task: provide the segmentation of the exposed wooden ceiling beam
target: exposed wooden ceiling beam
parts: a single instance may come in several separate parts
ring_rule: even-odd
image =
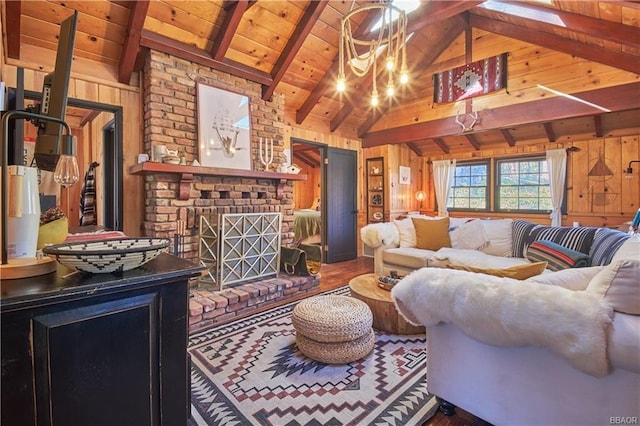
[[[464,1],[435,1],[423,2],[419,9],[408,16],[407,34],[417,31],[425,27],[442,21],[467,11],[480,4],[484,1]]]
[[[601,115],[596,115],[592,118],[594,119],[595,135],[596,137],[601,138],[605,135],[604,134],[602,123]]]
[[[516,142],[516,141],[509,131],[506,129],[500,129],[500,131],[503,137],[508,144],[508,145],[512,147],[515,146]]]
[[[600,111],[586,103],[599,105],[612,112],[637,109],[640,104],[640,83],[631,83],[613,87],[586,91],[572,94],[576,98],[586,101],[587,103],[580,102],[561,96],[539,100],[497,108],[482,110],[482,120],[476,127],[477,132],[495,129],[499,129],[569,118],[590,116]],[[372,132],[363,137],[363,147],[368,147],[391,144],[412,142],[426,138],[436,138],[460,134],[460,129],[453,117],[449,117],[430,121]]]
[[[324,95],[329,87],[334,85],[339,66],[339,56],[336,54],[330,67],[313,90],[312,91],[302,105],[296,112],[296,124],[301,124],[318,102],[320,98]],[[374,11],[370,11],[355,31],[355,36],[361,35],[369,29],[371,25],[373,25],[379,17],[379,14]]]
[[[479,150],[480,150],[480,145],[476,138],[474,134],[465,134],[465,137],[467,140],[473,147],[476,151]]]
[[[129,17],[129,22],[126,31],[127,35],[123,45],[118,68],[118,81],[124,84],[128,84],[136,64],[136,59],[140,49],[140,41],[141,33],[148,10],[149,4],[148,0],[136,1],[132,3],[132,8]]]
[[[554,50],[635,73],[640,75],[640,62],[637,56],[621,52],[616,52],[559,36],[500,21],[500,14],[495,12],[488,12],[496,15],[494,19],[472,13],[469,18],[469,23],[473,27],[497,34]]]
[[[92,110],[85,116],[84,116],[80,122],[79,127],[83,127],[87,124],[92,122],[96,117],[100,115],[103,111],[99,110]]]
[[[374,110],[367,119],[358,129],[357,133],[359,138],[363,138],[375,123],[388,111],[389,107],[386,105]]]
[[[458,1],[454,2],[431,2],[425,3],[421,6],[421,10],[412,13],[408,19],[407,34],[413,32],[432,24],[455,16],[473,7],[482,2],[474,1]],[[338,69],[340,57],[336,56],[330,68],[303,104],[296,114],[296,123],[301,124],[315,106],[320,98],[324,95],[328,87],[334,84]],[[368,28],[378,19],[379,13],[373,11],[363,21],[353,36],[358,37],[365,33]],[[449,47],[447,43],[443,48]],[[345,116],[343,112],[340,116]],[[335,128],[339,127],[338,123]]]
[[[552,127],[552,123],[550,122],[546,122],[542,124],[544,125],[543,126],[546,134],[549,141],[550,142],[556,142],[556,136],[554,131]]]
[[[636,49],[640,48],[640,28],[602,19],[598,19],[587,16],[550,8],[531,3],[519,2],[513,3],[493,0],[484,2],[472,13],[486,16],[495,19],[497,13],[507,16],[509,22],[539,31],[553,33],[557,29],[569,29],[574,32],[621,44]],[[495,12],[486,14],[485,10]]]
[[[423,155],[422,152],[415,143],[409,142],[411,143],[407,143],[408,148],[412,150],[417,156],[421,157]]]
[[[315,152],[319,150],[318,146],[302,143],[298,143],[294,142],[293,144],[293,148],[294,152],[298,152],[313,151]]]
[[[438,48],[427,51],[423,51],[423,56],[414,64],[409,64],[412,70],[423,70],[429,67],[468,26],[465,19],[460,16],[457,16],[452,19],[450,24],[440,33],[445,36],[436,44]],[[387,112],[390,107],[386,105],[377,109],[358,129],[358,136],[363,137],[376,122]],[[342,109],[351,106],[350,113],[353,108],[353,104],[347,104]],[[402,96],[401,100],[406,99]],[[333,128],[333,119],[332,126]]]
[[[226,13],[224,17],[223,22],[212,44],[211,56],[214,60],[221,61],[223,60],[234,36],[241,21],[243,15],[249,6],[248,0],[235,0],[231,1],[225,2],[225,9]]]
[[[296,28],[275,64],[271,74],[273,81],[271,85],[263,87],[262,99],[267,101],[271,97],[276,87],[283,77],[292,62],[323,11],[329,2],[323,1],[316,1],[310,3],[303,15],[301,19],[296,26]]]
[[[303,163],[313,168],[317,167],[319,165],[319,161],[313,158],[305,153],[294,151],[294,158],[299,160]]]
[[[22,6],[21,1],[4,1],[5,9],[5,13],[6,15],[4,23],[6,27],[6,37],[7,43],[6,47],[7,51],[7,57],[15,59],[20,59],[20,46],[21,24],[21,14]]]
[[[446,143],[440,138],[432,138],[433,142],[444,152],[442,153],[448,154],[450,153],[450,149]]]
[[[269,85],[273,82],[270,75],[261,71],[227,59],[223,61],[218,61],[210,57],[206,51],[185,43],[180,42],[156,33],[143,29],[141,33],[140,45],[147,48],[154,49],[172,55],[176,57],[210,67],[219,71],[225,72],[239,77],[265,85]]]

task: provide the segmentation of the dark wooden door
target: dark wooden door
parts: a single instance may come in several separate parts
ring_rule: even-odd
[[[325,251],[324,258],[326,263],[331,263],[349,260],[357,258],[357,198],[356,194],[357,182],[357,151],[335,148],[327,148],[327,152],[323,185],[323,198],[327,200],[323,205],[323,215],[326,219],[325,242]]]

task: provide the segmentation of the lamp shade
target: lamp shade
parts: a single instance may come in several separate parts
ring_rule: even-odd
[[[426,193],[423,191],[419,191],[415,193],[416,200],[421,201],[425,200],[426,198]]]

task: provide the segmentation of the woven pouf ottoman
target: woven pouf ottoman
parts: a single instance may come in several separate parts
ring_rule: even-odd
[[[352,297],[331,295],[313,297],[302,301],[293,309],[292,322],[296,332],[296,343],[301,352],[306,356],[314,360],[329,364],[345,364],[363,358],[371,352],[375,344],[375,337],[372,327],[373,318],[370,308],[363,302]]]

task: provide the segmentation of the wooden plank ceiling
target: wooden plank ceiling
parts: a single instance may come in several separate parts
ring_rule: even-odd
[[[6,58],[19,60],[24,47],[31,45],[55,52],[60,22],[75,10],[80,11],[74,56],[110,66],[121,83],[128,84],[133,73],[141,68],[144,50],[155,49],[260,83],[264,100],[276,93],[284,93],[286,109],[293,123],[310,128],[317,123],[328,130],[360,137],[365,147],[388,143],[406,143],[419,155],[437,154],[495,146],[512,146],[520,141],[554,141],[566,135],[584,134],[601,137],[614,130],[640,126],[640,83],[585,92],[585,96],[595,103],[616,98],[606,113],[580,104],[547,99],[520,106],[506,106],[483,112],[480,122],[472,131],[464,132],[451,116],[423,122],[417,119],[416,107],[421,99],[430,99],[433,92],[432,73],[464,64],[469,59],[473,32],[500,35],[640,75],[640,3],[632,1],[543,1],[510,2],[494,0],[482,1],[423,1],[419,8],[409,15],[408,33],[414,32],[407,45],[407,55],[410,60],[412,87],[391,103],[372,109],[363,93],[370,93],[371,78],[350,79],[351,94],[337,95],[334,88],[337,70],[338,33],[341,17],[365,1],[307,1],[297,0],[179,1],[165,0],[143,1],[2,1],[3,25]],[[359,33],[367,32],[377,17],[362,16],[357,23]]]

